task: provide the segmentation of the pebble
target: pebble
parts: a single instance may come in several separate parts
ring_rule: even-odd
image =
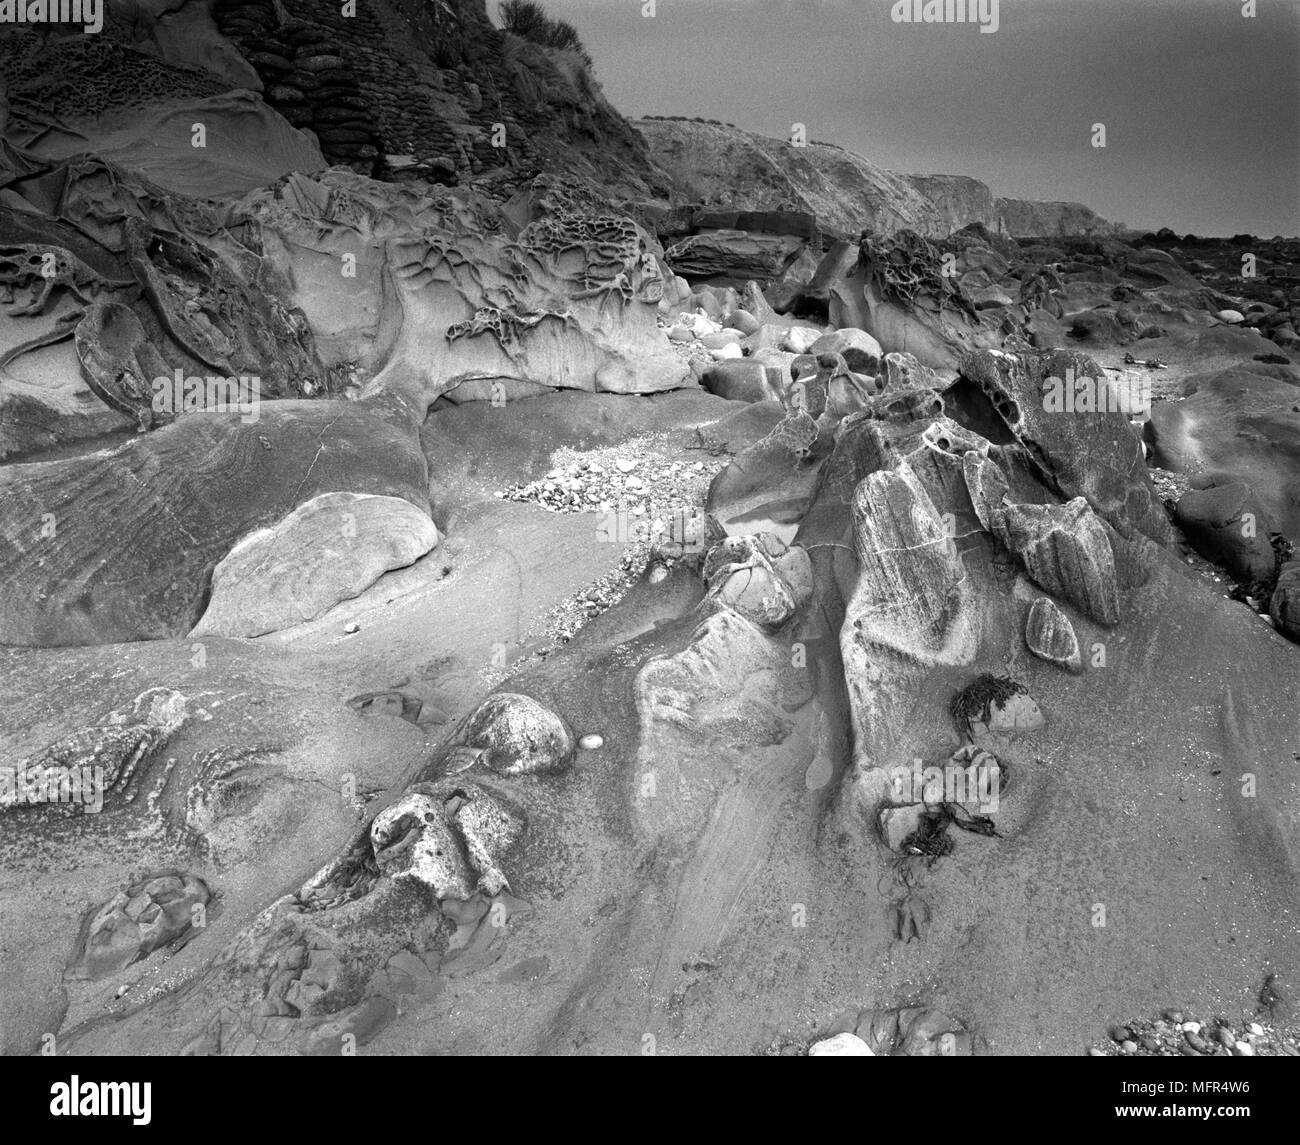
[[[1254,1056],[1254,1049],[1249,1043],[1242,1041],[1237,1041],[1235,1044],[1235,1051],[1238,1056]]]
[[[354,634],[360,631],[360,624],[354,621],[350,621],[345,624],[343,630],[346,635]]]
[[[812,1045],[808,1052],[808,1056],[875,1056],[865,1041],[851,1033],[841,1033],[831,1038],[825,1039]]]
[[[1138,1047],[1137,1043],[1130,1039],[1122,1042],[1121,1047],[1122,1051],[1126,1054],[1136,1054]]]
[[[583,750],[596,750],[603,746],[604,741],[602,735],[591,733],[585,735],[580,738],[578,746]]]
[[[633,459],[620,458],[616,460],[616,466],[621,473],[627,474],[632,472],[636,467],[637,461]]]

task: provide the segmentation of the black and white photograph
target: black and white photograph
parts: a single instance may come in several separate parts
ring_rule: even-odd
[[[1233,1133],[1257,1102],[1293,1109],[1293,1069],[1236,1059],[1300,1057],[1300,3],[1295,0],[0,0],[0,1055],[36,1059],[51,1081],[23,1089],[24,1116],[167,1125],[164,1105],[223,1075],[271,1103],[379,1076],[363,1058],[956,1057],[999,1106],[1028,1058],[1057,1083],[1018,1082],[1068,1122],[1076,1098],[1100,1120]],[[363,1061],[217,1068],[214,1057]],[[879,1064],[866,1074],[908,1086],[935,1075]]]

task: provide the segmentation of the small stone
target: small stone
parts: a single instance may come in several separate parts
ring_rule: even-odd
[[[604,742],[603,737],[598,734],[591,733],[585,735],[580,738],[578,746],[583,750],[597,750],[602,747]]]
[[[633,459],[620,458],[616,460],[616,466],[621,473],[626,474],[630,473],[637,467],[637,461]]]
[[[822,1040],[812,1045],[808,1052],[808,1056],[875,1056],[865,1041],[851,1033],[841,1033],[830,1038]]]
[[[1184,1017],[1183,1013],[1179,1010],[1175,1009],[1167,1009],[1163,1011],[1163,1018],[1181,1028]]]
[[[1111,1039],[1117,1043],[1122,1043],[1131,1039],[1133,1035],[1127,1027],[1122,1025],[1117,1025],[1111,1028],[1110,1033]]]
[[[1122,1051],[1126,1054],[1135,1054],[1138,1048],[1137,1043],[1130,1039],[1122,1042],[1121,1047]]]
[[[1263,1036],[1265,1032],[1263,1028],[1257,1023],[1250,1023],[1248,1027],[1249,1032],[1257,1036]]]
[[[1181,1024],[1180,1029],[1185,1033],[1199,1034],[1201,1029],[1200,1023],[1193,1021],[1188,1021]]]
[[[345,634],[349,635],[354,634],[360,631],[360,624],[354,621],[350,621],[345,624],[343,630]]]

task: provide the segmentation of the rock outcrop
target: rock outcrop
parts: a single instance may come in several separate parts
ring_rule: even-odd
[[[906,228],[937,238],[976,222],[999,234],[1032,237],[1119,233],[1121,226],[1104,221],[1083,205],[995,198],[984,183],[962,175],[907,175],[892,173],[837,145],[813,142],[798,146],[724,124],[676,118],[644,118],[633,122],[648,144],[650,156],[691,200],[737,212],[807,212],[828,235],[854,239],[863,230],[889,233]]]

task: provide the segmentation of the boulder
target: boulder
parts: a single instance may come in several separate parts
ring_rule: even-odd
[[[256,637],[314,619],[341,601],[356,597],[386,572],[412,563],[439,544],[439,532],[428,515],[403,498],[351,493],[325,493],[306,502],[273,526],[255,531],[239,541],[213,570],[211,595],[205,612],[188,636],[193,639],[205,636]]]
[[[702,386],[711,393],[729,400],[750,402],[781,401],[784,397],[781,368],[750,358],[715,363],[707,368],[702,379]]]
[[[1054,601],[1049,598],[1038,598],[1033,603],[1026,618],[1025,639],[1030,651],[1042,659],[1074,673],[1082,672],[1082,658],[1077,636],[1069,619]]]
[[[480,750],[476,764],[501,775],[556,774],[566,771],[572,766],[575,754],[574,738],[564,721],[547,707],[527,695],[503,692],[488,696],[468,718],[451,740],[453,745]]]
[[[1300,644],[1300,561],[1290,561],[1283,565],[1278,575],[1277,583],[1269,603],[1269,612],[1280,632]]]
[[[1238,581],[1245,583],[1271,578],[1275,568],[1275,556],[1269,537],[1273,525],[1262,505],[1249,486],[1242,482],[1228,482],[1202,490],[1190,490],[1181,497],[1174,508],[1174,519],[1198,553],[1223,568]]]
[[[1300,540],[1300,422],[1295,407],[1300,404],[1300,392],[1290,367],[1251,362],[1187,379],[1189,396],[1179,402],[1153,402],[1149,421],[1143,429],[1152,450],[1153,464],[1179,472],[1213,474],[1219,484],[1239,481],[1249,486],[1271,525],[1290,538]]]
[[[824,334],[808,347],[807,352],[812,355],[837,354],[843,358],[848,368],[858,374],[876,375],[880,370],[883,353],[877,340],[862,330],[846,328]]]

